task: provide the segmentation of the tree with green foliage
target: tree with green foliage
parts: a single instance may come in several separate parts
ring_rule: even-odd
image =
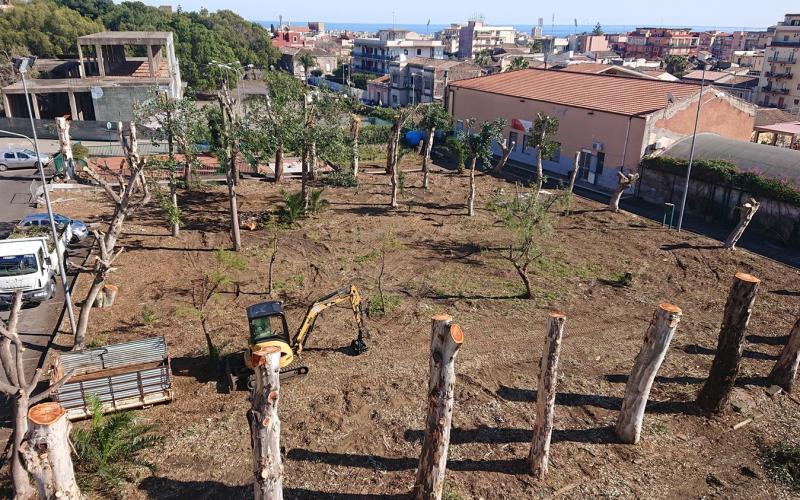
[[[523,69],[527,69],[529,66],[529,60],[522,56],[515,56],[511,61],[511,63],[507,71],[514,71]]]
[[[494,143],[499,142],[503,136],[503,131],[508,124],[502,119],[496,119],[492,121],[488,121],[481,124],[479,129],[475,134],[468,131],[477,125],[475,119],[470,119],[465,122],[466,132],[460,136],[462,142],[466,153],[466,157],[471,161],[470,168],[470,181],[469,194],[467,202],[468,212],[468,216],[474,216],[475,212],[474,206],[476,197],[475,173],[479,160],[483,165],[488,165],[491,161]]]
[[[665,71],[678,78],[682,78],[686,74],[688,69],[689,69],[690,63],[686,56],[676,55],[667,55],[664,60],[663,63]]]
[[[483,68],[486,68],[490,66],[492,62],[491,52],[487,49],[484,49],[474,56],[474,63]]]
[[[538,191],[521,192],[517,190],[511,195],[506,195],[499,189],[494,194],[487,207],[512,235],[512,241],[508,247],[508,252],[503,255],[514,267],[523,283],[526,292],[524,298],[533,299],[533,289],[529,274],[530,265],[542,256],[538,243],[541,238],[551,230],[550,219],[550,209],[555,205],[562,202],[562,197],[566,194],[555,195],[545,198],[538,196]]]
[[[315,58],[310,52],[306,51],[302,51],[297,58],[297,62],[302,66],[304,71],[305,83],[309,85],[309,76],[311,68],[315,67],[317,63]]]
[[[162,199],[161,205],[166,214],[173,236],[177,238],[181,223],[180,216],[181,212],[178,203],[177,191],[181,184],[189,186],[191,172],[198,162],[197,144],[205,134],[205,122],[202,110],[187,96],[180,99],[172,98],[165,92],[154,89],[150,94],[148,99],[136,105],[134,109],[135,119],[139,125],[150,130],[154,142],[166,142],[168,157],[162,162],[151,161],[151,168],[155,166],[166,171],[168,177],[169,199]],[[178,175],[178,162],[175,155],[177,149],[178,153],[184,156],[183,177],[182,182]]]
[[[103,495],[116,498],[124,498],[123,487],[125,482],[135,481],[134,471],[144,468],[152,473],[156,470],[155,465],[145,459],[142,454],[164,443],[164,437],[155,433],[155,426],[138,423],[134,412],[119,412],[105,416],[101,401],[95,396],[89,400],[89,411],[92,417],[88,428],[75,429],[70,436],[77,459],[76,468],[79,482],[90,489]]]
[[[543,165],[543,161],[544,157],[550,157],[555,153],[559,145],[551,139],[557,133],[559,126],[558,120],[554,117],[549,116],[543,113],[538,113],[534,121],[533,127],[530,131],[529,146],[536,148],[536,169],[537,194],[541,190],[544,182]]]
[[[592,31],[592,35],[599,36],[600,36],[604,35],[604,31],[602,26],[600,22],[598,22],[595,26]]]
[[[420,124],[425,130],[426,134],[422,167],[423,175],[423,188],[427,190],[429,187],[429,166],[431,152],[433,145],[436,132],[448,132],[452,125],[452,117],[442,105],[437,103],[430,103],[422,106]]]
[[[400,160],[402,132],[406,126],[418,119],[420,109],[420,105],[414,105],[390,111],[393,113],[392,126],[389,135],[389,140],[387,143],[386,173],[390,176],[391,194],[390,207],[395,208],[399,207],[398,198],[400,183],[399,160]]]
[[[541,39],[537,39],[532,42],[529,45],[530,48],[532,53],[541,53],[543,50],[543,45]]]

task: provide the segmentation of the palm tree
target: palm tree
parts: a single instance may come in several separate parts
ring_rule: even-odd
[[[514,71],[523,69],[527,69],[529,66],[529,61],[525,58],[521,56],[515,56],[511,61],[511,63],[507,71]]]
[[[317,64],[315,58],[310,52],[304,51],[299,56],[297,60],[299,64],[303,66],[306,85],[309,81],[309,73],[311,69]]]
[[[487,49],[483,49],[475,56],[474,61],[476,64],[482,67],[488,67],[492,61],[491,57],[491,53]]]

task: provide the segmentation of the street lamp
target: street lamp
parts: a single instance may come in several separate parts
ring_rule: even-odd
[[[698,100],[696,115],[690,150],[690,155],[684,185],[677,228],[679,233],[682,229],[689,187],[691,174],[695,153],[696,141],[702,103],[705,87],[705,76],[706,70],[713,66],[716,61],[712,58],[702,60],[702,75],[700,93]]]
[[[228,81],[228,87],[230,81],[227,76],[227,72],[230,71],[237,75],[237,95],[239,114],[243,114],[243,107],[241,97],[241,89],[240,80],[243,80],[244,76],[244,71],[240,67],[236,67],[228,63],[222,63],[212,59],[208,65],[217,67],[226,71],[226,78]],[[246,66],[249,68],[255,67],[253,65]],[[236,61],[236,64],[240,65],[239,61]]]
[[[58,246],[58,235],[52,209],[51,201],[47,187],[47,181],[45,176],[38,144],[38,139],[29,95],[25,75],[32,66],[36,59],[35,55],[26,57],[16,58],[13,61],[15,71],[20,75],[23,85],[24,92],[32,130],[33,139],[23,136],[33,143],[37,159],[36,164],[38,168],[43,188],[44,194],[50,225],[54,245]],[[64,264],[64,259],[59,259],[59,266],[61,279],[64,292],[64,299],[73,335],[76,335],[76,326],[72,303],[71,295],[67,281],[66,270]]]

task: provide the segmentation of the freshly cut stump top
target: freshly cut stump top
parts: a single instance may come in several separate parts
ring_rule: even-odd
[[[37,425],[49,425],[55,422],[66,413],[59,403],[53,402],[45,402],[37,405],[31,408],[28,413],[28,418]]]
[[[760,279],[747,273],[739,272],[734,276],[739,280],[751,283],[756,284],[760,283],[762,281]]]

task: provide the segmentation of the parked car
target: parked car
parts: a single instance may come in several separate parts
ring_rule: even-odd
[[[40,162],[42,166],[47,166],[52,160],[50,156],[43,154],[37,157],[36,153],[30,149],[16,148],[3,150],[0,154],[0,172],[10,169],[38,168]]]
[[[54,214],[54,219],[57,225],[64,226],[67,228],[67,241],[70,243],[80,242],[88,236],[88,227],[81,221],[72,219],[60,214]],[[39,226],[49,227],[49,218],[47,213],[29,214],[18,223],[18,227]]]

